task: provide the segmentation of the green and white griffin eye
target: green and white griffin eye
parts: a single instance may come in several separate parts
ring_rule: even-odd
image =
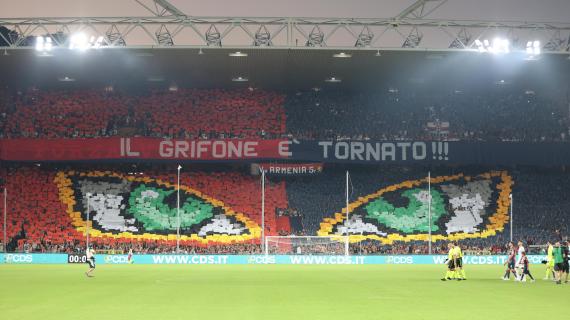
[[[489,237],[502,230],[508,218],[509,196],[513,179],[505,172],[496,171],[472,177],[463,175],[432,177],[431,192],[428,194],[427,179],[407,181],[383,188],[350,204],[349,219],[346,219],[346,213],[338,213],[332,218],[325,218],[318,233],[320,235],[350,235],[353,242],[369,239],[379,240],[388,244],[397,241],[428,240],[427,235],[431,232],[433,240]]]
[[[90,220],[90,234],[95,237],[131,238],[157,240],[172,240],[176,235],[178,224],[178,214],[176,186],[159,180],[126,176],[117,173],[101,172],[78,173],[74,172],[65,173],[61,171],[56,179],[60,190],[60,196],[68,206],[68,212],[76,229],[81,232],[85,232],[86,220]],[[242,213],[237,213],[219,201],[189,187],[181,186],[180,194],[179,215],[181,239],[185,241],[198,241],[203,243],[211,241],[222,242],[241,242],[259,238],[260,234],[259,226]]]

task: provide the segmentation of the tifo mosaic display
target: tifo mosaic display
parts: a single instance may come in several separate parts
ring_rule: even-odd
[[[470,238],[486,238],[502,231],[509,218],[508,212],[510,201],[512,178],[504,171],[494,171],[474,176],[460,175],[431,177],[431,192],[428,192],[428,179],[412,180],[389,186],[369,195],[359,198],[348,206],[349,213],[347,220],[346,209],[330,218],[325,218],[317,234],[325,236],[335,234],[350,235],[350,242],[357,242],[367,239],[378,240],[385,244],[391,244],[395,241],[427,241],[431,230],[432,240],[458,240]],[[431,221],[429,221],[429,199],[431,195]]]
[[[89,232],[92,237],[102,237],[155,240],[176,240],[177,212],[176,203],[177,197],[176,186],[167,182],[146,177],[141,178],[108,172],[98,172],[78,173],[71,171],[58,173],[55,180],[59,189],[61,201],[66,204],[68,212],[77,231],[85,232],[87,217],[82,213],[87,212],[88,201],[90,210],[93,214],[89,219]],[[201,192],[186,186],[180,186],[180,218],[181,240],[206,243],[211,241],[220,243],[243,242],[260,237],[261,228],[242,213],[235,212],[221,201],[210,197]]]

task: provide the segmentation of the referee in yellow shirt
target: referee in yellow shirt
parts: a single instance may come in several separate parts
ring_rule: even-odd
[[[447,270],[444,278],[440,279],[443,281],[449,280],[453,280],[455,277],[455,260],[454,256],[455,252],[453,243],[451,242],[449,243],[448,244],[448,257],[446,261],[447,265]]]
[[[458,243],[455,243],[453,250],[453,254],[455,261],[455,272],[457,280],[467,280],[466,278],[465,271],[462,266],[463,264],[463,254],[461,248]]]
[[[546,267],[545,278],[542,280],[549,280],[549,276],[552,275],[552,279],[554,280],[555,278],[554,265],[553,246],[552,244],[549,240],[547,243],[547,248]]]

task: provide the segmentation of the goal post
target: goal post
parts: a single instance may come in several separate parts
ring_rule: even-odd
[[[349,236],[339,236],[335,235],[333,236],[265,236],[264,251],[265,255],[274,254],[299,255],[349,255]]]

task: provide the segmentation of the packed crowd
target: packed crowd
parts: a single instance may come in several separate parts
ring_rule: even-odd
[[[259,90],[181,89],[175,92],[154,91],[137,94],[100,90],[52,91],[29,89],[31,90],[6,95],[0,102],[1,126],[0,138],[91,138],[113,136],[135,136],[185,138],[267,138],[279,136],[285,133],[285,115],[283,109],[284,96],[273,92]]]
[[[477,92],[445,92],[434,90],[409,90],[360,94],[337,91],[309,91],[286,94],[263,90],[181,89],[174,91],[129,92],[117,90],[94,90],[55,91],[32,89],[22,92],[2,91],[0,101],[0,138],[86,138],[116,136],[136,136],[198,139],[219,138],[255,138],[264,139],[290,137],[299,139],[368,140],[434,140],[501,141],[570,141],[570,115],[567,101],[560,101],[544,94],[507,88]]]
[[[174,253],[189,254],[259,254],[263,252],[259,244],[245,243],[226,245],[199,246],[187,245],[179,245],[179,251],[176,251],[176,246],[171,243],[167,244],[158,242],[143,242],[131,244],[119,244],[111,245],[94,242],[89,246],[99,253],[116,254],[127,254],[131,248],[135,254],[170,254]],[[23,242],[14,251],[28,253],[55,253],[80,254],[85,252],[85,244],[78,241],[69,243],[57,244],[39,243],[35,242],[31,244]]]
[[[11,165],[0,170],[1,175],[9,192],[8,209],[7,248],[11,251],[46,252],[73,252],[84,245],[85,237],[73,227],[71,220],[54,181],[56,173],[63,169],[44,165],[40,167],[30,165]],[[289,177],[285,181],[272,177],[266,185],[266,235],[316,235],[324,218],[333,216],[345,207],[345,167],[331,166],[320,175],[309,177]],[[563,169],[517,168],[509,171],[513,178],[514,218],[513,232],[515,240],[522,240],[527,246],[544,245],[548,240],[564,239],[569,235],[568,222],[570,179],[569,173]],[[258,178],[241,173],[231,166],[223,167],[203,166],[184,173],[180,182],[223,202],[237,212],[242,212],[255,222],[261,225],[261,205],[259,201],[260,186]],[[421,178],[425,173],[421,168],[394,166],[373,167],[365,166],[354,166],[350,168],[350,201],[373,193],[381,188],[399,183],[412,177]],[[428,253],[426,242],[398,242],[392,245],[384,245],[377,241],[367,240],[350,246],[352,253],[373,254],[395,254]],[[120,241],[105,238],[91,242],[100,250],[125,249],[135,245],[137,252],[165,253],[174,251],[172,242],[149,241],[138,242]],[[219,243],[198,246],[191,243],[182,243],[182,251],[190,253],[238,253],[261,252],[261,242],[255,241],[242,244],[236,243],[227,244]],[[137,174],[128,171],[144,171],[145,176],[172,182],[176,181],[175,169],[152,165],[141,165],[137,168],[101,165],[93,167],[75,165],[73,170],[109,170],[126,174]],[[488,238],[462,240],[460,245],[473,254],[499,253],[504,251],[504,246],[509,240],[509,224],[502,232]],[[432,176],[462,173],[481,173],[490,169],[478,168],[443,168],[432,168]],[[432,249],[435,254],[445,249],[443,243],[435,243]]]
[[[404,255],[413,254],[420,255],[429,253],[429,248],[427,244],[423,243],[385,245],[377,241],[366,240],[358,243],[349,244],[349,254],[354,255]],[[265,253],[261,244],[249,243],[240,243],[242,244],[202,246],[180,245],[178,253],[187,254],[216,254],[239,255],[260,254]],[[107,245],[95,243],[90,245],[97,253],[116,254],[125,254],[131,249],[138,254],[170,254],[177,253],[175,245],[147,242],[135,243],[137,244]],[[343,245],[333,244],[335,245],[301,246],[269,246],[268,254],[330,255],[335,254],[344,255],[345,250]],[[60,244],[30,243],[22,242],[14,251],[25,253],[84,253],[85,246],[78,241]],[[486,246],[472,245],[468,242],[460,242],[463,252],[468,255],[495,255],[506,254],[508,250],[508,242],[502,243],[489,244]],[[530,254],[545,254],[546,247],[544,244],[534,245],[522,241]],[[446,254],[448,250],[446,243],[440,242],[432,246],[432,254]],[[0,252],[4,252],[4,248],[0,242]]]
[[[70,168],[44,165],[39,167],[23,165],[0,169],[0,173],[9,191],[7,228],[8,250],[51,252],[56,251],[68,251],[85,243],[85,234],[74,227],[73,220],[61,198],[56,179],[57,173]],[[261,220],[261,205],[258,200],[261,189],[257,178],[217,165],[214,169],[207,172],[188,168],[181,175],[181,184],[192,188],[210,197],[216,202],[220,201],[235,212],[243,214],[249,219],[259,224]],[[127,175],[143,174],[139,171],[145,170],[145,175],[150,181],[154,179],[175,183],[177,176],[175,170],[160,169],[162,166],[151,166],[139,165],[136,169],[129,166],[116,166],[110,171]],[[275,212],[276,207],[286,207],[285,183],[276,182],[266,184],[266,210]],[[105,237],[92,239],[92,244],[108,248],[119,247],[132,242],[124,240]],[[196,252],[228,252],[236,243],[229,246],[225,243],[213,243],[211,248],[205,246],[192,249]],[[161,252],[168,252],[172,246],[172,241],[166,243],[149,240],[146,249]],[[267,215],[265,220],[266,232],[277,232],[276,215]],[[90,171],[110,169],[103,166],[73,166],[74,170]],[[183,243],[190,250],[194,246],[190,243]],[[81,199],[73,197],[72,202],[77,203]],[[252,249],[246,246],[243,250]]]
[[[492,91],[479,92],[403,91],[385,92],[373,94],[348,94],[341,92],[307,91],[288,96],[285,109],[287,113],[287,129],[294,137],[307,139],[358,140],[429,140],[434,139],[480,141],[570,141],[570,119],[568,102],[556,101],[548,97],[529,91],[512,91],[508,89],[499,89]]]
[[[429,254],[429,247],[426,243],[420,242],[416,242],[408,244],[402,244],[384,245],[377,241],[366,240],[355,244],[350,244],[350,252],[353,254],[365,255],[376,254],[397,255],[418,254]],[[507,242],[503,243],[498,239],[494,239],[492,244],[490,243],[485,246],[472,244],[470,241],[464,241],[460,242],[463,251],[469,255],[482,255],[503,254],[507,252]],[[447,243],[443,242],[438,242],[432,245],[432,254],[446,254],[448,251]],[[539,250],[535,253],[541,253]]]
[[[427,174],[423,168],[392,166],[373,167],[367,166],[358,166],[350,168],[338,167],[329,167],[320,176],[288,178],[287,183],[287,191],[289,206],[298,208],[304,217],[303,222],[305,233],[316,234],[324,219],[342,210],[345,206],[345,179],[346,169],[350,170],[350,180],[349,193],[351,202],[371,194],[385,187],[396,184],[411,178],[424,178]],[[509,171],[514,181],[513,190],[514,214],[513,235],[528,245],[538,245],[546,243],[546,241],[570,235],[568,227],[568,214],[570,210],[569,194],[570,186],[570,174],[562,168],[554,169],[521,168]],[[463,244],[478,251],[485,250],[493,252],[493,247],[499,244],[504,244],[509,241],[508,226],[502,234],[485,239],[467,239],[462,241]],[[432,177],[450,175],[459,173],[478,174],[490,170],[477,167],[461,169],[440,167],[431,169]],[[387,249],[383,246],[378,247],[373,241],[368,251]],[[425,247],[422,252],[428,252]]]

